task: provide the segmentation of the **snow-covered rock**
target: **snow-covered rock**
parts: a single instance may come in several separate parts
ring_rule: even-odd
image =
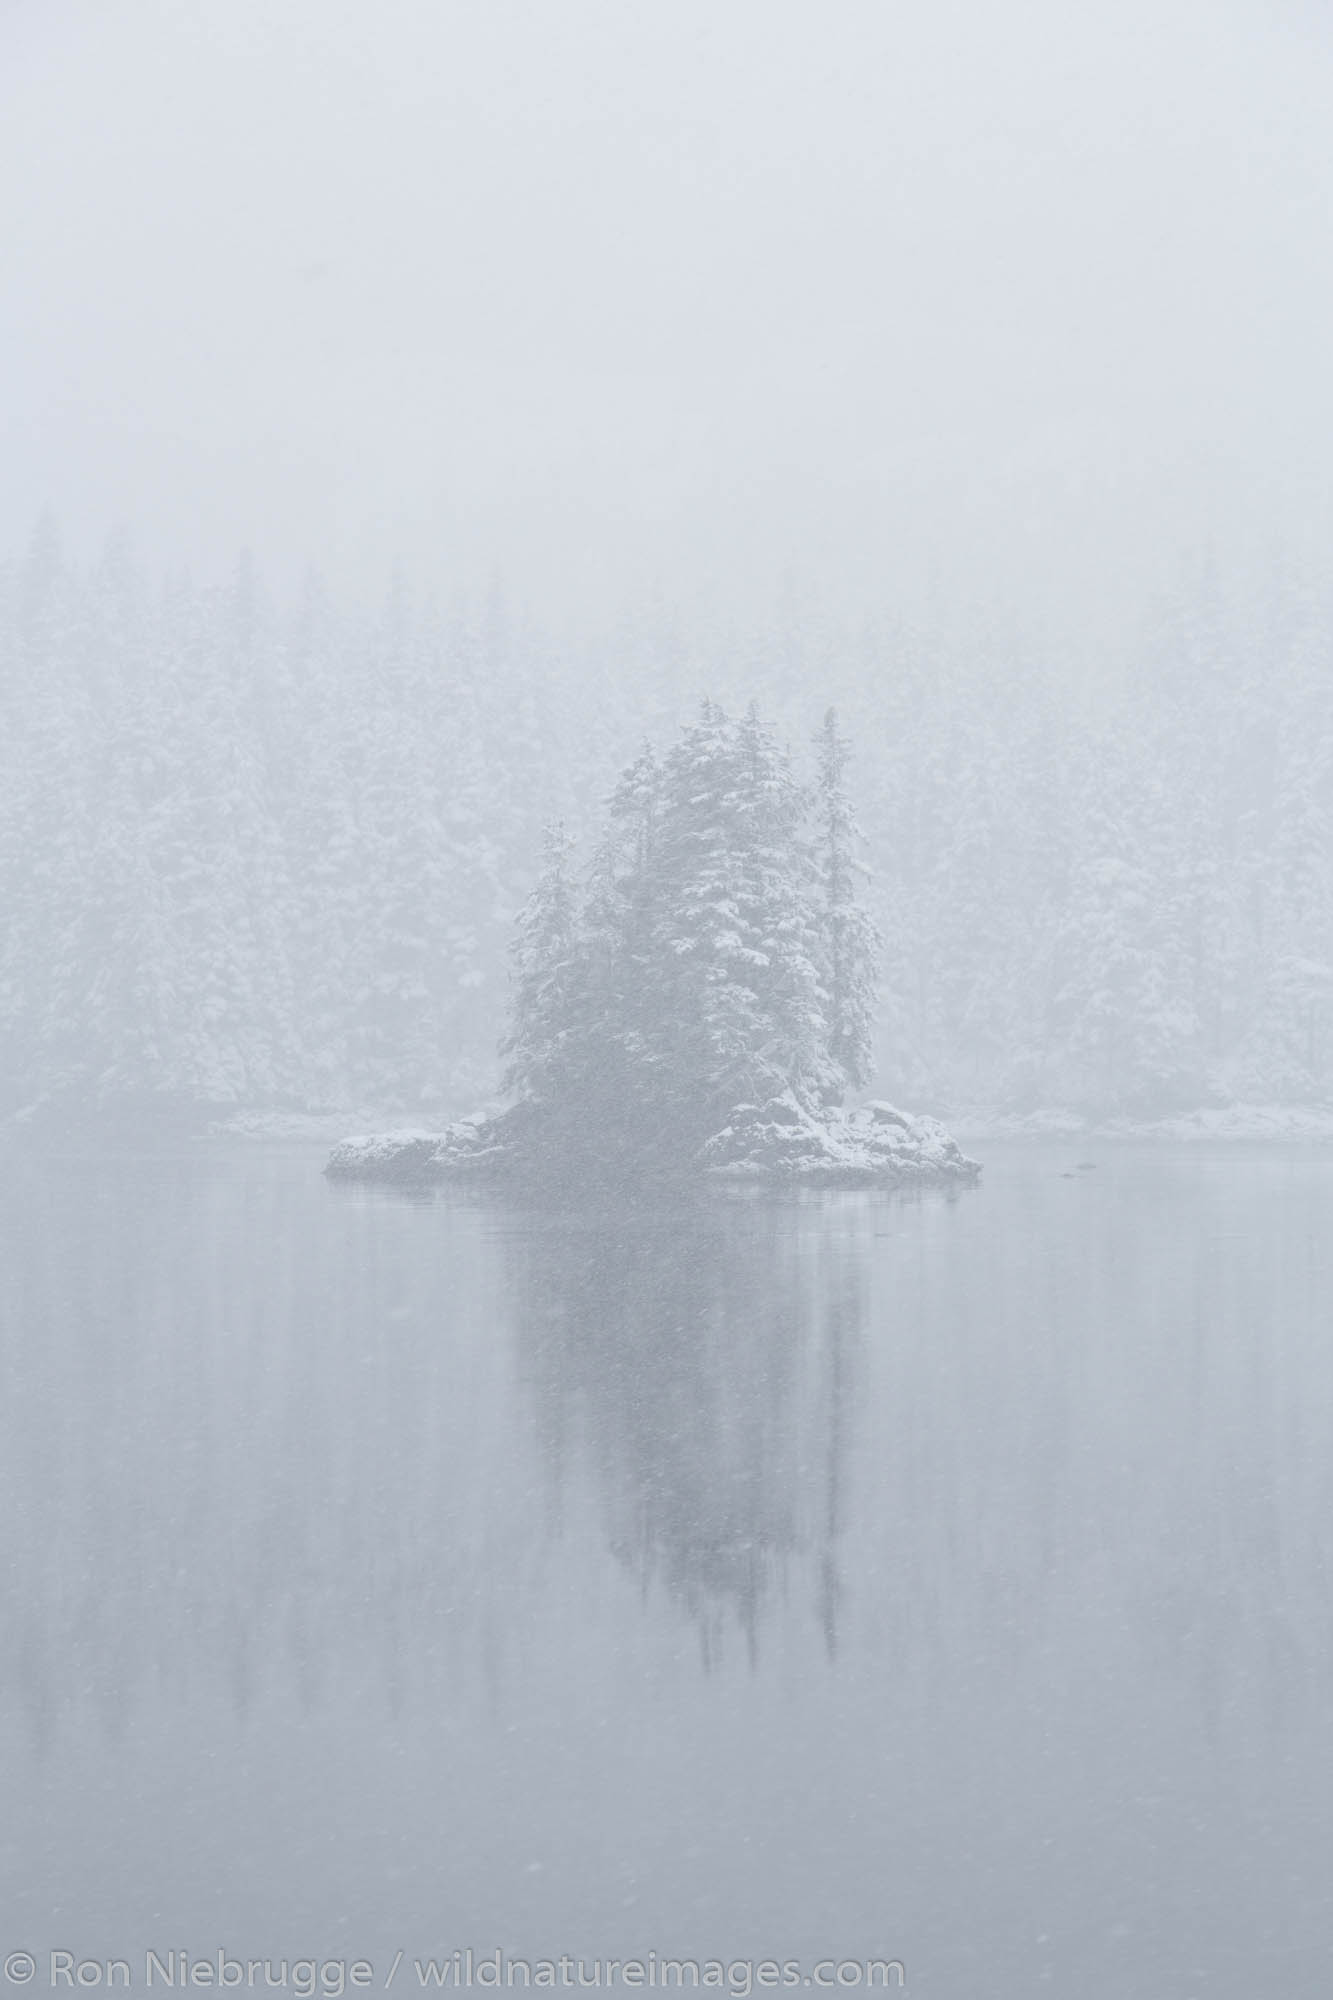
[[[880,1101],[853,1111],[813,1111],[790,1092],[761,1105],[738,1105],[725,1127],[708,1139],[696,1156],[692,1167],[716,1178],[845,1186],[974,1181],[982,1169],[964,1155],[944,1127],[932,1118],[911,1115]],[[397,1131],[345,1139],[335,1149],[325,1171],[333,1179],[426,1183],[453,1178],[500,1179],[527,1171],[552,1182],[562,1178],[562,1163],[543,1114],[536,1106],[521,1105],[497,1116],[461,1120],[441,1132]]]
[[[798,1181],[817,1184],[854,1186],[976,1180],[981,1170],[978,1163],[964,1156],[945,1128],[932,1118],[908,1114],[881,1100],[850,1112],[835,1110],[812,1111],[789,1092],[761,1106],[737,1106],[727,1126],[709,1139],[699,1153],[699,1164],[712,1175],[734,1179]]]
[[[335,1147],[325,1171],[332,1179],[413,1179],[432,1176],[443,1134],[422,1131],[395,1130],[384,1133],[352,1136],[344,1139]]]
[[[352,1180],[434,1181],[455,1178],[500,1178],[523,1156],[535,1138],[540,1116],[532,1106],[520,1105],[494,1116],[480,1113],[448,1125],[440,1131],[398,1130],[346,1138],[336,1146],[324,1171],[330,1178]]]

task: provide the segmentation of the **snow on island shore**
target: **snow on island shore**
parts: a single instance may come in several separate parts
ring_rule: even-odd
[[[911,1115],[881,1101],[857,1109],[812,1111],[789,1092],[762,1105],[737,1105],[726,1126],[708,1139],[688,1164],[688,1170],[722,1180],[852,1187],[972,1183],[980,1176],[980,1164],[964,1155],[943,1126],[930,1117]],[[332,1179],[416,1183],[452,1180],[564,1179],[567,1170],[552,1122],[539,1106],[524,1103],[496,1116],[469,1118],[436,1133],[410,1130],[347,1138],[336,1147],[325,1170]]]

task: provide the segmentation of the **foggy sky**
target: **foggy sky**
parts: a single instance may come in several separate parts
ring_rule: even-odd
[[[498,571],[536,603],[586,611],[643,590],[761,599],[794,573],[848,608],[971,591],[1037,615],[1104,623],[1205,546],[1232,563],[1331,547],[1333,34],[1327,9],[1295,0],[1058,0],[660,0],[98,0],[12,0],[0,8],[0,544],[12,551],[49,506],[81,549],[123,522],[146,557],[222,574],[245,544],[281,578],[307,565],[374,591],[397,562],[429,585],[478,587]]]

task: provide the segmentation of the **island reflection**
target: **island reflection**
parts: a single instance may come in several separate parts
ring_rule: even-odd
[[[800,1210],[772,1199],[711,1198],[655,1209],[535,1217],[513,1241],[511,1270],[521,1367],[534,1400],[544,1461],[557,1500],[575,1459],[584,1454],[595,1473],[609,1547],[647,1593],[660,1588],[698,1626],[705,1665],[719,1658],[729,1624],[739,1628],[752,1663],[758,1658],[761,1614],[774,1591],[807,1590],[830,1657],[837,1651],[838,1566],[850,1397],[864,1331],[864,1287],[855,1252],[844,1240],[792,1226]],[[792,1585],[794,1564],[815,1583]]]

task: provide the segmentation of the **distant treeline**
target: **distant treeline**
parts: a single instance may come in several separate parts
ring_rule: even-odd
[[[688,635],[661,609],[577,643],[515,619],[497,592],[481,604],[432,605],[400,587],[374,615],[343,612],[315,585],[278,611],[244,561],[226,588],[148,580],[118,541],[91,567],[69,565],[50,526],[0,572],[0,1111],[59,1096],[399,1110],[449,1108],[494,1089],[514,918],[535,877],[547,821],[592,829],[617,772],[646,736],[661,739],[709,693],[743,710],[750,699],[803,759],[825,708],[835,702],[857,752],[847,780],[867,837],[868,905],[885,939],[874,1087],[928,1109],[1073,1107],[1148,1112],[1237,1099],[1322,1102],[1333,1084],[1333,615],[1327,601],[1276,588],[1242,614],[1202,587],[1163,614],[1128,682],[1094,695],[1060,670],[1019,663],[1001,643],[958,645],[885,624],[848,630],[790,609],[767,632]]]

